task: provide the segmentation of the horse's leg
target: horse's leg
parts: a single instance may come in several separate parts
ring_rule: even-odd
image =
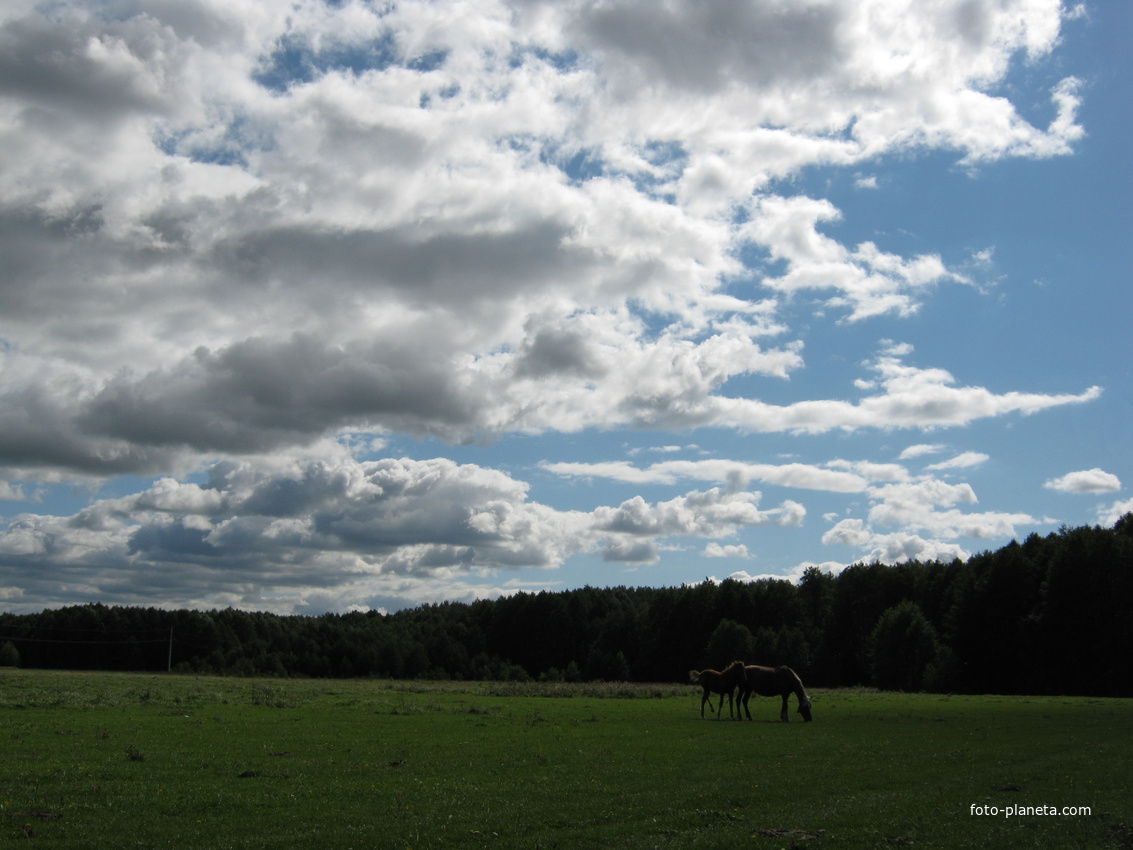
[[[743,690],[739,695],[739,700],[748,720],[752,720],[748,704],[752,690]]]
[[[705,703],[709,698],[710,693],[707,689],[703,689],[701,707],[700,711],[702,719],[704,719],[704,707]],[[711,706],[710,701],[708,706]]]
[[[788,703],[789,692],[782,693],[781,721],[785,722],[789,722]]]

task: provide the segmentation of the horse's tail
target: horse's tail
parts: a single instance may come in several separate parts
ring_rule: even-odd
[[[700,671],[690,670],[689,673],[689,682],[695,684],[699,683],[700,675]]]

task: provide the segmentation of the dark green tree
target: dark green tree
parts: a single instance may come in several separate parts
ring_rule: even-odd
[[[824,629],[825,656],[823,666],[827,672],[826,685],[850,685],[859,684],[869,680],[871,659],[870,637],[882,613],[902,600],[911,598],[913,590],[908,569],[877,563],[852,565],[841,572],[835,580],[830,617]]]
[[[1034,671],[1032,625],[1039,605],[1041,587],[1044,577],[1042,569],[1029,555],[1026,548],[1013,541],[995,553],[985,552],[972,557],[958,576],[945,631],[965,673],[970,690],[983,693],[1019,693],[1033,690]]]
[[[14,644],[10,641],[5,641],[0,647],[0,667],[20,667],[20,655]]]
[[[741,660],[751,664],[754,642],[752,632],[747,627],[729,619],[723,619],[712,633],[705,649],[705,664],[712,669],[722,669],[735,660]]]
[[[916,603],[906,600],[885,611],[879,619],[871,637],[873,679],[877,687],[888,690],[917,691],[922,690],[926,670],[939,654],[939,643],[935,630]]]
[[[1036,675],[1043,691],[1068,694],[1129,695],[1133,671],[1133,625],[1129,614],[1133,603],[1133,538],[1122,532],[1094,527],[1063,530],[1052,543],[1054,550],[1042,589],[1042,604],[1037,626],[1038,669]]]

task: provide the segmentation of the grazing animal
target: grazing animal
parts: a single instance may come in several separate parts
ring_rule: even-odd
[[[700,671],[689,670],[690,683],[700,684],[703,690],[701,705],[701,715],[703,720],[705,701],[711,709],[711,697],[713,693],[720,694],[720,700],[716,710],[717,719],[719,719],[725,694],[729,700],[730,716],[742,720],[738,715],[738,709],[733,713],[733,693],[737,687],[743,688],[745,684],[745,664],[741,661],[733,661],[722,672],[710,669]]]
[[[753,719],[748,708],[748,700],[753,692],[763,696],[781,695],[782,701],[780,720],[789,723],[788,706],[788,698],[792,692],[797,696],[798,704],[797,710],[803,717],[806,722],[812,722],[811,701],[796,673],[788,666],[770,667],[748,665],[745,669],[744,681],[738,685],[739,690],[738,701],[749,720]]]

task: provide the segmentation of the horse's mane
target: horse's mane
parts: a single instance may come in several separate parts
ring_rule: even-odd
[[[779,672],[790,680],[792,689],[796,694],[800,694],[809,699],[809,697],[798,675],[789,667],[785,665],[781,665],[777,669]]]
[[[689,678],[691,683],[698,683],[702,674],[707,673],[713,674],[720,676],[737,667],[744,668],[744,661],[735,660],[719,671],[711,669],[697,670],[689,670]]]

